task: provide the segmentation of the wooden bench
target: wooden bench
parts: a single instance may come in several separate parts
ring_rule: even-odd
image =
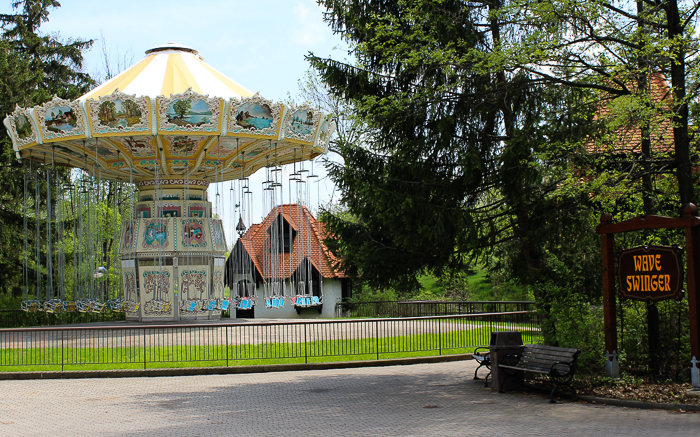
[[[574,398],[576,398],[576,393],[571,384],[576,368],[576,361],[581,351],[578,349],[539,345],[528,345],[523,346],[522,352],[518,355],[507,355],[501,360],[499,359],[499,369],[503,369],[507,375],[505,380],[518,374],[516,371],[546,375],[555,382],[555,387],[551,390],[550,402],[555,404],[554,394],[557,388],[564,386],[568,386],[574,393]],[[504,388],[504,383],[500,385]],[[502,387],[500,392],[504,392]]]

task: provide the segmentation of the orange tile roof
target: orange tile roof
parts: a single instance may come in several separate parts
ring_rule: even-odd
[[[658,71],[651,75],[649,82],[652,102],[656,104],[659,108],[658,114],[653,117],[650,123],[650,132],[652,153],[672,153],[674,149],[674,139],[673,128],[671,120],[667,115],[672,107],[673,99],[668,81],[662,72]],[[594,143],[593,141],[588,142],[585,147],[589,153],[599,153],[605,151],[626,154],[630,153],[641,154],[641,129],[639,124],[632,121],[627,125],[617,128],[613,133],[612,139],[607,144],[603,142]],[[609,96],[602,100],[595,115],[595,119],[608,118],[612,113],[610,106],[615,100],[625,96]]]
[[[260,224],[252,224],[236,244],[242,244],[252,261],[259,275],[265,280],[273,278],[289,278],[297,270],[304,259],[308,259],[317,271],[321,272],[323,278],[343,278],[348,277],[345,273],[334,268],[340,264],[340,259],[333,254],[322,242],[325,231],[322,224],[315,218],[305,206],[296,204],[286,204],[274,208]],[[290,226],[295,233],[291,252],[272,253],[270,249],[272,244],[269,231],[274,222],[281,215]]]

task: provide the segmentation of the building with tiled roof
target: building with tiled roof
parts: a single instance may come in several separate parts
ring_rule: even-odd
[[[663,72],[657,71],[649,77],[650,106],[656,113],[651,119],[649,124],[652,155],[665,154],[672,154],[674,150],[674,138],[672,122],[670,116],[673,103],[673,98],[670,86]],[[640,123],[633,118],[625,116],[627,123],[614,129],[612,134],[596,142],[590,141],[584,145],[589,153],[602,153],[607,152],[622,155],[642,155],[642,139]],[[628,98],[632,96],[616,96],[603,97],[595,115],[595,120],[605,120],[609,124],[615,125],[613,112],[625,110],[625,106],[631,103]],[[619,110],[613,106],[620,106]]]
[[[346,274],[337,268],[340,260],[323,244],[325,233],[323,224],[318,221],[304,205],[286,204],[274,208],[260,224],[252,224],[248,230],[241,222],[238,229],[242,234],[234,246],[226,263],[224,283],[231,289],[231,294],[243,297],[256,295],[258,303],[252,310],[237,310],[237,317],[275,318],[307,316],[335,317],[335,304],[341,297],[349,297],[351,283]],[[284,307],[272,308],[265,304],[265,298],[274,295],[284,295]],[[309,296],[306,304],[299,305],[296,299],[300,296]]]

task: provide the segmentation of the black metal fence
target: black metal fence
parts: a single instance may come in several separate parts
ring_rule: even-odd
[[[535,312],[517,312],[410,318],[320,321],[296,321],[271,323],[211,324],[141,326],[77,327],[28,328],[0,330],[0,368],[6,371],[19,370],[73,370],[89,368],[111,369],[186,366],[231,366],[247,364],[304,363],[320,361],[374,359],[422,355],[439,355],[465,353],[475,347],[488,345],[491,331],[520,330],[526,343],[537,342],[540,336],[540,329]]]
[[[347,302],[337,303],[335,316],[349,318],[417,317],[433,316],[508,312],[519,311],[536,311],[535,302],[529,301],[378,301],[374,302]]]
[[[39,326],[55,326],[85,323],[125,320],[125,314],[109,311],[101,313],[64,312],[60,313],[47,313],[39,311],[35,312],[27,312],[20,309],[0,309],[0,328],[34,327]]]

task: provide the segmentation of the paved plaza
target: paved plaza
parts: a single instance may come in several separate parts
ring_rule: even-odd
[[[472,360],[443,363],[385,367],[228,375],[100,379],[0,381],[0,436],[189,436],[483,436],[673,436],[700,435],[700,414],[652,410],[642,410],[568,402],[549,404],[546,397],[519,393],[498,394],[471,379],[476,365]]]

